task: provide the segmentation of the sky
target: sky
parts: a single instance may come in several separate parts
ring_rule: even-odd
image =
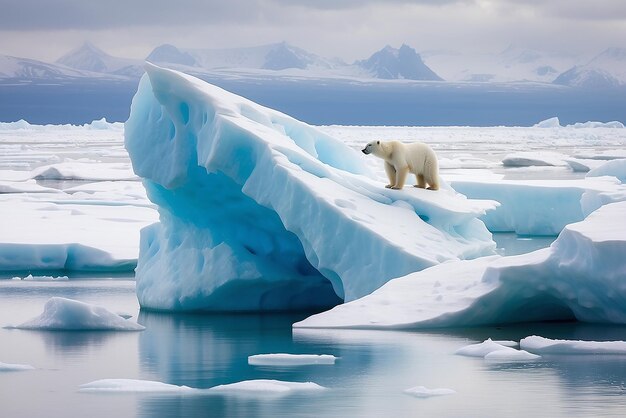
[[[404,43],[421,52],[437,50],[498,53],[510,46],[571,54],[592,56],[609,47],[626,47],[626,1],[622,0],[190,0],[0,0],[0,54],[37,59],[50,62],[88,41],[114,56],[143,59],[157,46],[168,43],[181,48],[226,48],[255,46],[284,41],[325,57],[338,57],[348,62],[366,58],[386,45],[398,47]]]

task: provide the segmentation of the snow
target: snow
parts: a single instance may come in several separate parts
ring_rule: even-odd
[[[512,350],[508,349],[506,350],[496,350],[491,352],[484,356],[485,360],[495,361],[502,362],[525,361],[534,360],[541,357],[524,350]]]
[[[59,297],[52,297],[45,304],[43,313],[37,317],[11,328],[24,329],[41,330],[62,331],[91,331],[95,330],[102,331],[140,331],[146,329],[138,324],[127,320],[116,314],[109,311],[105,308],[70,299]]]
[[[520,340],[520,346],[524,349],[533,353],[550,354],[626,354],[626,341],[582,341],[566,340],[550,339],[538,336],[530,336]]]
[[[0,372],[4,372],[21,371],[33,370],[35,369],[33,366],[25,364],[16,364],[6,363],[0,362]]]
[[[550,247],[525,254],[508,257],[495,256],[466,261],[449,262],[393,280],[371,294],[355,301],[337,306],[331,310],[310,317],[293,325],[297,328],[344,328],[411,329],[451,326],[468,326],[544,320],[576,319],[582,322],[601,323],[626,323],[626,293],[621,283],[626,271],[626,261],[622,255],[626,253],[626,201],[604,205],[580,222],[567,225]]]
[[[404,393],[418,398],[427,398],[435,396],[451,395],[457,393],[452,389],[444,388],[440,388],[430,389],[423,386],[417,386],[404,390]]]
[[[291,354],[286,354],[279,353],[275,354],[265,354],[253,355],[248,357],[248,364],[258,366],[289,366],[312,365],[329,365],[334,364],[337,358],[334,356],[325,354],[321,355]]]
[[[471,200],[449,189],[435,192],[408,187],[401,191],[384,189],[384,183],[370,171],[363,155],[315,128],[179,72],[146,65],[147,74],[140,83],[125,130],[126,144],[136,173],[143,178],[150,199],[159,206],[160,222],[143,230],[137,272],[137,293],[141,307],[162,310],[258,311],[328,307],[341,299],[350,301],[372,292],[390,279],[449,260],[469,259],[494,253],[495,243],[478,217],[496,206],[495,202]],[[327,245],[338,238],[351,245]]]
[[[196,392],[197,389],[185,386],[179,386],[156,381],[132,379],[102,379],[80,385],[79,392],[88,393],[145,393],[188,394]]]

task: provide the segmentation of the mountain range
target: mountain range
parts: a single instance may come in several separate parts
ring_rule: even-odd
[[[626,48],[609,48],[591,59],[568,55],[510,47],[498,54],[470,54],[462,52],[438,51],[426,51],[421,54],[406,44],[398,48],[386,46],[365,59],[347,63],[337,58],[328,59],[289,44],[282,42],[257,47],[222,49],[185,49],[170,45],[162,45],[154,49],[145,59],[156,64],[202,76],[203,74],[220,75],[236,74],[240,77],[260,75],[269,76],[371,80],[371,79],[470,82],[474,83],[511,82],[538,82],[585,88],[611,88],[617,86],[626,86]],[[30,59],[0,55],[0,79],[39,80],[57,80],[83,78],[122,80],[135,80],[143,74],[143,60],[114,57],[88,42],[50,64]]]

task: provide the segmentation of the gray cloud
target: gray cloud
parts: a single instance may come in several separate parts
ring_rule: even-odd
[[[105,2],[97,2],[81,0],[0,0],[0,27],[5,30],[44,30],[89,29],[94,30],[132,26],[177,26],[185,24],[195,25],[231,22],[256,22],[262,17],[262,0],[197,1],[191,0],[109,0]]]

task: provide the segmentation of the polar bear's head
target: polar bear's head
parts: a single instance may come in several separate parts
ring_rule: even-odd
[[[362,150],[362,151],[365,155],[372,154],[376,155],[380,152],[381,148],[381,141],[377,140],[378,141],[372,141],[367,144]]]

